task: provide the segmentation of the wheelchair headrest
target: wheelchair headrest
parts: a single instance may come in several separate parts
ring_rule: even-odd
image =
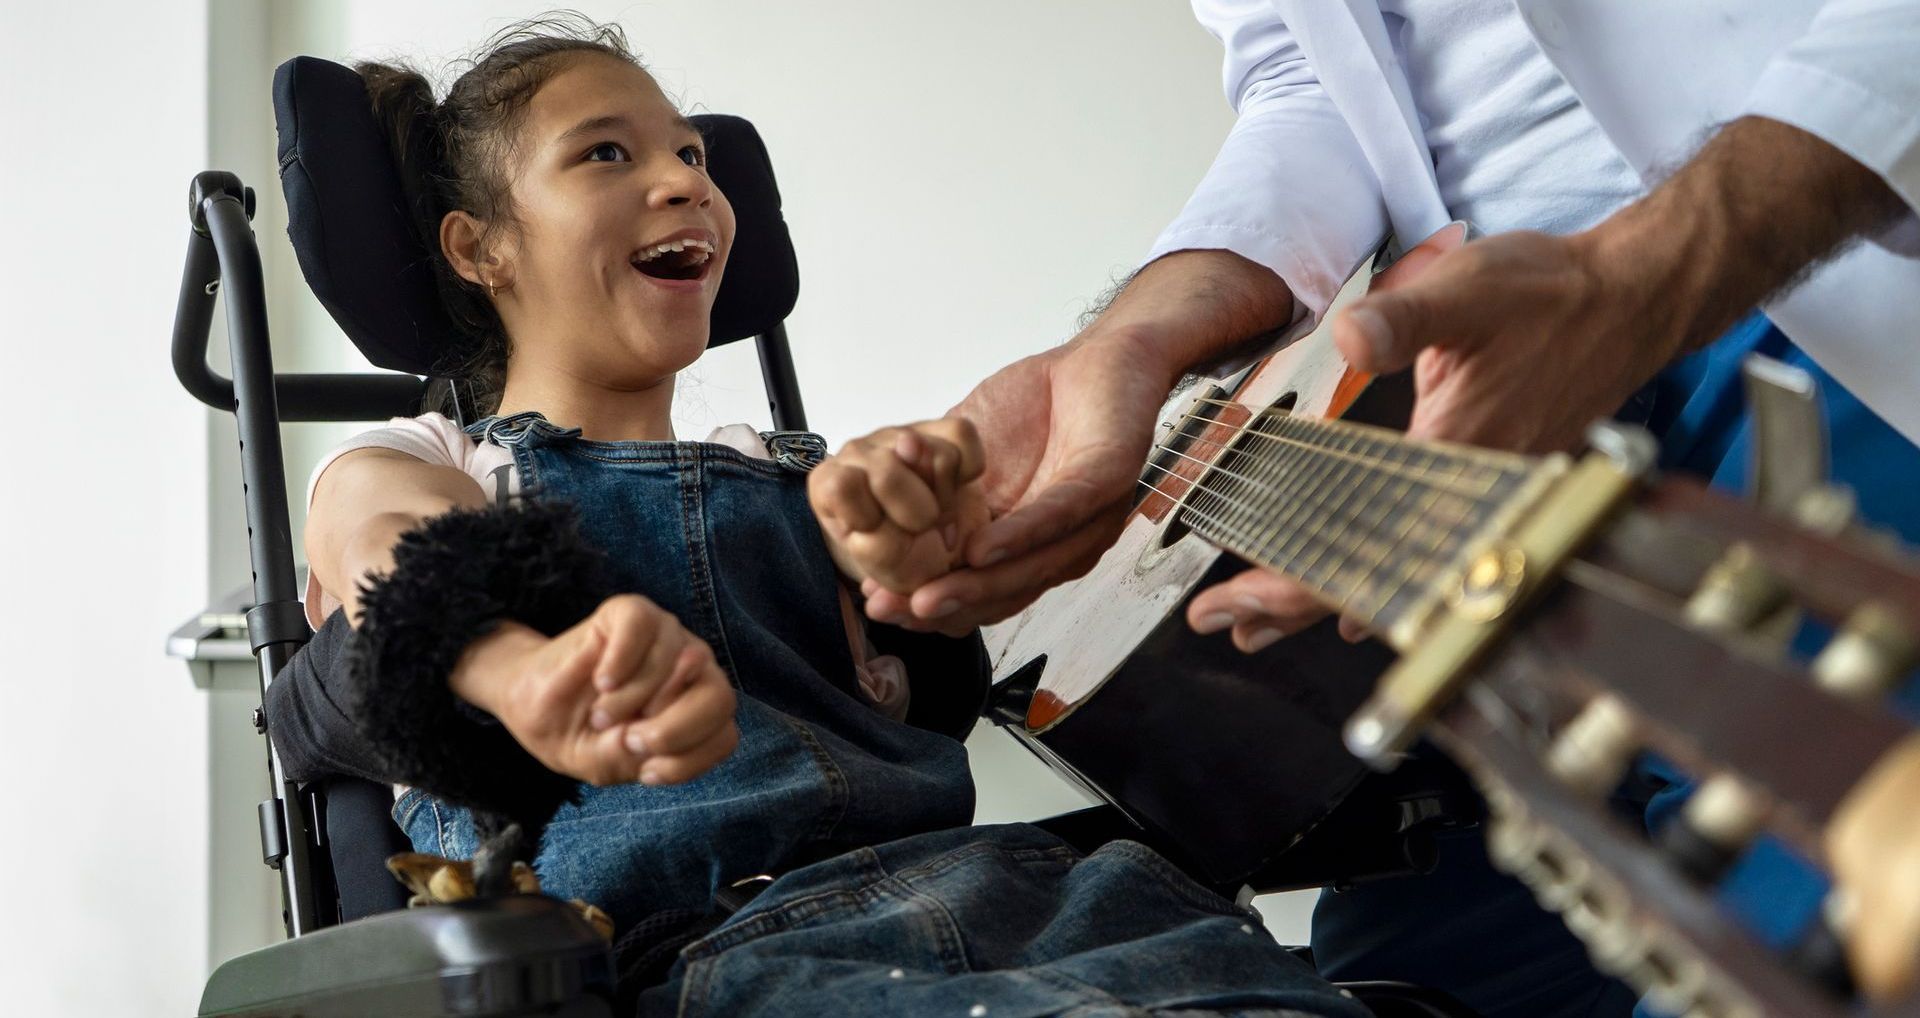
[[[276,71],[273,93],[278,135],[278,162],[289,213],[289,234],[304,276],[323,306],[373,364],[395,370],[431,376],[461,335],[440,302],[429,256],[413,227],[394,161],[360,76],[349,67],[304,55],[284,63]],[[737,234],[711,316],[711,347],[767,332],[790,314],[798,295],[798,269],[768,154],[754,126],[740,117],[698,114],[690,118],[706,137],[711,178],[736,210]]]

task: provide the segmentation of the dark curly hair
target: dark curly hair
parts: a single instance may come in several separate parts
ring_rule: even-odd
[[[447,410],[467,409],[467,417],[491,413],[498,408],[511,349],[509,339],[486,289],[459,276],[444,256],[439,241],[440,222],[449,211],[465,210],[494,230],[515,224],[509,173],[518,129],[534,93],[581,54],[598,53],[642,67],[618,25],[601,24],[577,12],[561,11],[518,22],[496,33],[468,60],[443,99],[436,102],[431,84],[421,72],[404,64],[357,63],[376,115],[387,129],[390,146],[419,238],[433,262],[442,302],[461,333],[461,343],[436,366],[436,374],[455,383],[438,385],[428,396],[428,404]],[[472,406],[460,407],[457,386],[471,394]]]

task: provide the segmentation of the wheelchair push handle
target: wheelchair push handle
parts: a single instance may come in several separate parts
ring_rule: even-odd
[[[255,192],[228,171],[206,171],[193,177],[189,197],[191,232],[172,336],[172,359],[175,375],[190,395],[218,411],[236,412],[234,382],[208,366],[207,353],[215,301],[223,280],[208,212],[218,204],[240,213],[241,222],[250,222],[256,209]],[[409,374],[339,373],[274,374],[272,382],[280,422],[380,420],[417,413],[426,382]]]

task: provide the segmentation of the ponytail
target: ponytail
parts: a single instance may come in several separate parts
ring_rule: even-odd
[[[417,240],[431,261],[442,306],[462,335],[458,347],[445,352],[433,370],[449,382],[430,387],[424,409],[440,410],[465,421],[494,410],[501,399],[509,344],[496,309],[480,288],[457,274],[441,250],[440,223],[449,211],[472,206],[447,158],[448,132],[442,107],[435,101],[431,84],[419,71],[403,66],[366,62],[355,65],[366,87],[376,119],[383,126]],[[463,386],[473,397],[464,403],[457,400],[457,386]]]

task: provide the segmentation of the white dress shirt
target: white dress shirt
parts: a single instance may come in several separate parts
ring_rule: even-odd
[[[1591,187],[1604,205],[1618,204],[1603,159],[1539,165],[1544,174],[1584,176],[1532,189],[1537,215],[1472,185],[1476,174],[1496,180],[1521,166],[1507,157],[1559,129],[1539,111],[1556,111],[1550,92],[1528,91],[1506,137],[1439,137],[1451,119],[1434,113],[1462,108],[1458,84],[1472,77],[1473,52],[1448,50],[1491,32],[1424,31],[1443,27],[1422,0],[1378,0],[1192,0],[1198,18],[1225,45],[1224,84],[1238,117],[1214,164],[1179,217],[1160,235],[1148,258],[1191,247],[1227,249],[1269,267],[1288,283],[1306,316],[1318,319],[1338,288],[1389,226],[1402,239],[1422,238],[1452,218],[1449,202],[1493,216],[1482,229],[1554,225],[1553,196]],[[1614,0],[1517,0],[1518,7],[1491,13],[1518,21],[1544,58],[1551,61],[1617,151],[1646,179],[1684,159],[1714,125],[1746,113],[1782,120],[1822,137],[1881,175],[1912,207],[1920,190],[1920,0],[1696,0],[1683,4],[1622,4]],[[1910,218],[1900,229],[1837,260],[1766,309],[1791,338],[1909,438],[1920,437],[1920,262],[1888,253],[1914,250],[1920,228]],[[1490,59],[1527,67],[1502,45]],[[1438,93],[1414,97],[1415,84]],[[1436,175],[1435,153],[1448,174]]]

